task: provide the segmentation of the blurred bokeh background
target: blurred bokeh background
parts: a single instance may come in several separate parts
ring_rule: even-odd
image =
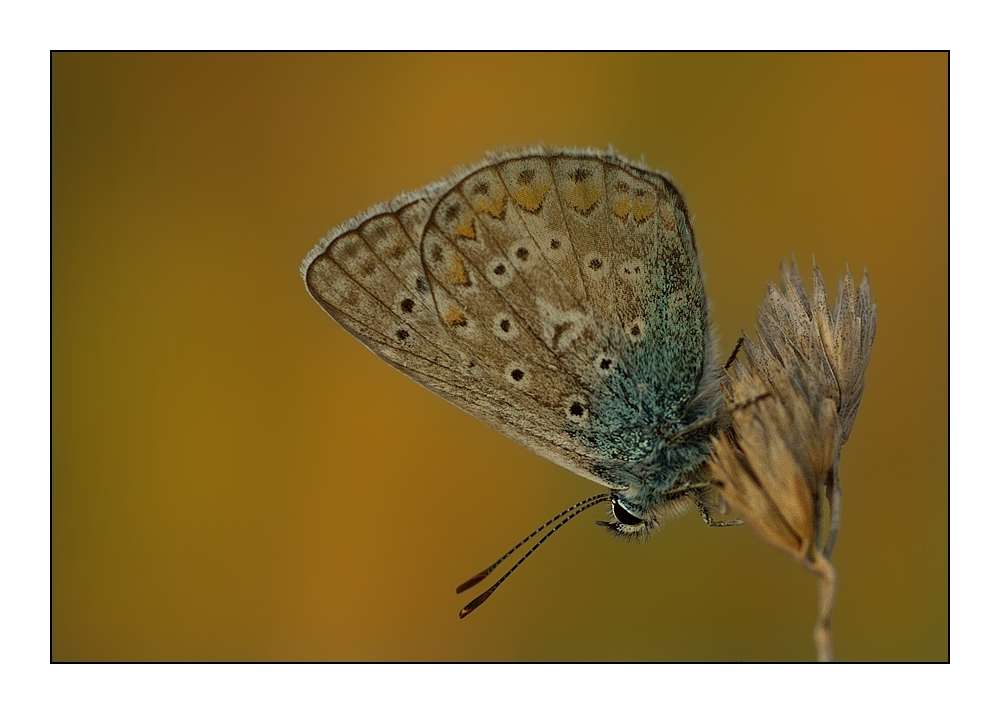
[[[614,541],[584,516],[562,530],[481,609],[461,622],[456,613],[475,592],[456,596],[453,587],[496,558],[544,519],[596,490],[594,485],[538,458],[391,370],[327,317],[302,288],[299,261],[326,231],[375,203],[421,186],[499,145],[613,146],[673,174],[689,201],[724,353],[753,324],[767,281],[778,279],[780,259],[794,252],[804,269],[815,255],[830,289],[848,264],[856,279],[868,267],[880,321],[865,396],[843,458],[844,520],[834,559],[841,577],[834,627],[836,654],[842,660],[944,660],[948,657],[947,460],[948,63],[946,54],[262,54],[55,54],[52,64],[52,657],[57,660],[811,660],[816,597],[814,577],[743,528],[707,529],[694,513],[670,522],[643,546]]]

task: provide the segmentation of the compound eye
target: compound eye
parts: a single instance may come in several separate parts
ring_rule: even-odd
[[[633,526],[643,523],[642,519],[636,517],[630,513],[617,501],[612,501],[612,512],[615,518],[621,523],[626,525]]]

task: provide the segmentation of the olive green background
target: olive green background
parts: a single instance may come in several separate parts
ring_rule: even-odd
[[[948,57],[944,54],[379,55],[55,54],[52,65],[52,366],[52,657],[64,660],[811,660],[816,597],[814,577],[743,528],[707,529],[693,513],[670,522],[643,546],[615,541],[592,525],[597,509],[562,529],[481,609],[461,622],[456,613],[477,591],[456,596],[453,587],[482,568],[547,517],[600,489],[521,448],[393,371],[327,317],[303,290],[298,262],[326,231],[375,203],[424,185],[499,145],[613,146],[674,175],[692,211],[723,353],[753,324],[767,281],[778,278],[781,258],[793,252],[805,269],[814,254],[832,291],[847,262],[856,278],[868,267],[880,321],[864,401],[843,457],[844,521],[834,559],[842,579],[834,627],[837,657],[846,660],[944,660],[948,657],[947,464]]]

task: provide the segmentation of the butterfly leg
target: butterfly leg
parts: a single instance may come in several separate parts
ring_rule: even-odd
[[[711,512],[710,507],[705,497],[705,492],[701,490],[697,490],[693,489],[690,496],[706,525],[713,527],[725,527],[742,525],[743,521],[737,518],[717,521],[713,518]]]
[[[742,335],[738,340],[730,356],[726,362],[723,369],[727,371],[735,361],[737,357],[741,347],[744,341],[744,337]]]

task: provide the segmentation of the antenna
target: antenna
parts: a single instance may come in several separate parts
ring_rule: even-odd
[[[533,546],[489,589],[469,603],[460,611],[459,616],[461,620],[484,603],[507,578],[543,543],[554,533],[579,514],[594,506],[611,500],[611,494],[599,494],[583,500],[559,513],[537,528],[490,566],[461,584],[456,589],[456,593],[462,593],[479,583],[487,577],[505,560],[538,534],[560,518],[564,519],[556,525]]]

